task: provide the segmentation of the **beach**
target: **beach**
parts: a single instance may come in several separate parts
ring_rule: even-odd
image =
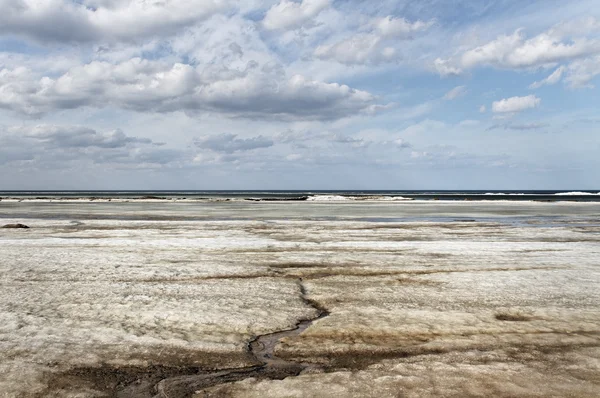
[[[0,396],[18,397],[482,397],[592,397],[600,393],[600,202],[537,201],[345,200],[332,196],[325,200],[183,200],[95,198],[0,200],[0,224],[24,223],[29,229],[0,229]]]

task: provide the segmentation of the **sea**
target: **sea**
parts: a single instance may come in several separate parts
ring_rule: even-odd
[[[144,191],[106,190],[81,191],[0,191],[0,200],[16,199],[21,200],[91,200],[114,199],[137,200],[183,200],[206,201],[354,201],[400,201],[407,200],[430,201],[434,200],[453,201],[538,201],[552,202],[559,201],[584,202],[600,202],[600,190],[442,190],[150,190]]]

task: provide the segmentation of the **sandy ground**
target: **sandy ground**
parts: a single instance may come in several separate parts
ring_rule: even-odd
[[[300,203],[221,203],[199,204],[153,203],[0,203],[0,224],[23,222],[31,229],[0,229],[0,397],[85,397],[132,396],[132,384],[148,384],[147,391],[154,393],[160,380],[226,369],[259,366],[247,347],[256,336],[293,328],[298,322],[318,315],[308,299],[329,312],[299,334],[285,337],[275,347],[275,355],[287,361],[313,365],[300,374],[277,381],[258,373],[198,390],[194,396],[277,397],[516,397],[600,397],[600,204],[588,203]]]

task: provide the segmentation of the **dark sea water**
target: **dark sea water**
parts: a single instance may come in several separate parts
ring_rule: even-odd
[[[109,199],[113,198],[128,199],[177,199],[212,200],[219,199],[267,201],[282,200],[302,201],[307,200],[428,200],[460,201],[464,200],[507,201],[571,201],[600,202],[600,190],[560,190],[514,191],[466,190],[462,191],[434,190],[359,190],[337,191],[314,190],[310,191],[294,190],[211,190],[202,191],[196,190],[162,191],[0,191],[0,198],[47,199],[74,199],[79,198],[86,199]]]

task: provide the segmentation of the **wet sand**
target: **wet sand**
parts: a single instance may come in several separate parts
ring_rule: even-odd
[[[471,396],[588,397],[600,394],[600,203],[424,202],[377,203],[241,202],[206,203],[0,202],[0,224],[26,223],[30,229],[0,229],[0,396],[107,397],[187,397],[191,396],[284,397],[398,397]]]

